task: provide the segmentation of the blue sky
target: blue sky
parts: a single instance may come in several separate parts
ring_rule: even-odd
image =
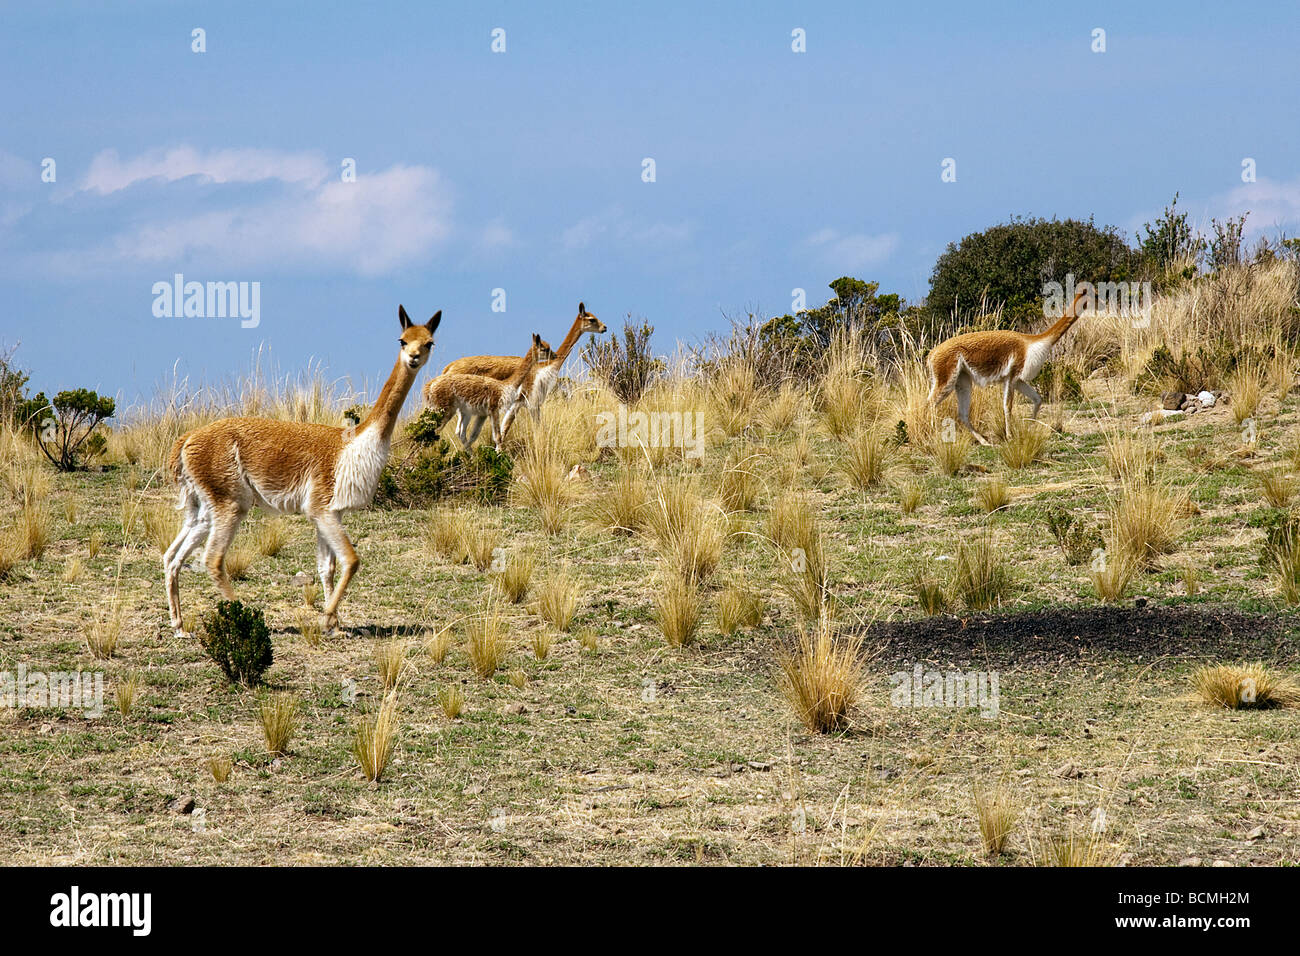
[[[43,390],[86,385],[135,402],[178,371],[196,383],[240,376],[260,345],[288,372],[316,358],[335,376],[377,386],[393,363],[398,301],[419,318],[444,310],[435,363],[478,352],[523,352],[534,329],[557,345],[581,301],[615,329],[628,312],[653,322],[660,349],[726,326],[722,313],[788,312],[795,287],[820,304],[831,279],[849,273],[918,300],[944,244],[1014,215],[1092,217],[1133,233],[1177,192],[1197,222],[1249,210],[1252,231],[1300,233],[1300,8],[1294,3],[790,3],[656,4],[143,2],[4,4],[0,50],[0,347],[22,342],[16,357]],[[155,318],[152,285],[181,272],[187,280],[260,282],[261,323],[252,330],[229,318]],[[341,182],[341,162],[356,159],[357,182]],[[941,182],[941,161],[956,160],[957,182]],[[1241,182],[1244,157],[1256,160],[1257,182]],[[206,53],[191,51],[193,28],[206,31]],[[491,52],[493,28],[505,29],[506,52]],[[806,53],[791,51],[793,29],[806,31]],[[41,182],[44,158],[55,159],[56,182]],[[495,288],[506,289],[506,312],[491,311]],[[644,158],[654,158],[656,182],[641,181]],[[1091,51],[1096,27],[1106,30],[1106,52]]]

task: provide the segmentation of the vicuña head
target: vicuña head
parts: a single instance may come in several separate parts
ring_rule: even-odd
[[[184,434],[174,445],[169,456],[169,472],[180,487],[178,509],[184,512],[183,526],[163,557],[171,624],[178,634],[183,634],[179,590],[179,571],[195,549],[206,540],[204,563],[222,596],[233,601],[235,596],[223,561],[244,516],[254,505],[284,513],[307,514],[317,531],[317,566],[326,597],[325,628],[332,631],[338,624],[337,610],[345,589],[361,563],[340,522],[343,512],[367,507],[372,501],[389,454],[391,440],[400,410],[420,368],[429,360],[442,311],[438,311],[424,324],[413,323],[399,304],[401,331],[397,360],[372,410],[360,425],[343,427],[252,418],[225,418]],[[335,586],[335,571],[341,563],[343,572]]]
[[[931,380],[930,400],[937,404],[956,391],[959,420],[982,445],[990,444],[969,422],[972,386],[1000,386],[1003,390],[1006,438],[1011,438],[1013,399],[1017,391],[1033,403],[1033,418],[1037,417],[1043,398],[1030,383],[1044,366],[1055,344],[1077,320],[1080,301],[1086,298],[1086,292],[1079,292],[1070,306],[1058,320],[1044,332],[1036,335],[1000,330],[967,333],[950,338],[937,345],[926,358]]]

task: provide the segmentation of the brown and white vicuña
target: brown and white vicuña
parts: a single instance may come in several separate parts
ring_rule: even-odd
[[[231,601],[236,596],[224,566],[225,555],[246,513],[256,505],[276,512],[306,514],[317,531],[317,567],[327,601],[324,610],[324,630],[331,631],[338,627],[338,606],[361,562],[341,524],[342,513],[370,506],[389,455],[393,431],[406,396],[432,351],[441,310],[423,324],[413,323],[399,304],[400,333],[398,358],[372,410],[359,425],[346,427],[242,417],[224,418],[186,433],[173,445],[167,468],[179,487],[179,509],[184,512],[183,526],[163,557],[171,624],[178,635],[183,635],[178,574],[188,558],[206,538],[203,562],[221,594]]]

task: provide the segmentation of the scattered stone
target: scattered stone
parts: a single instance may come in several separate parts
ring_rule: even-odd
[[[771,770],[771,764],[767,762],[757,761],[749,761],[748,766],[752,769],[759,772],[767,772]]]
[[[1230,861],[1224,860],[1215,860],[1211,865],[1216,868],[1232,867],[1234,865]]]
[[[1167,421],[1183,415],[1184,413],[1178,410],[1160,410],[1162,411],[1144,413],[1139,422],[1144,425],[1151,423],[1157,414],[1160,416],[1162,421]]]
[[[311,575],[305,572],[298,572],[291,577],[290,584],[296,587],[301,587],[311,583],[313,579]]]
[[[1182,407],[1187,397],[1185,393],[1175,391],[1167,392],[1162,395],[1162,404],[1164,409],[1169,410],[1176,410]]]
[[[526,706],[520,702],[514,702],[506,705],[503,709],[503,713],[508,716],[513,715],[520,715],[527,712]]]
[[[1191,856],[1192,857],[1187,857],[1179,861],[1178,866],[1191,867],[1201,866],[1202,862],[1199,857]]]
[[[183,795],[174,799],[168,804],[167,809],[172,812],[182,815],[190,814],[195,809],[196,803],[195,799],[191,796],[187,795]]]
[[[1208,391],[1201,391],[1196,396],[1197,400],[1203,408],[1213,407],[1216,403],[1216,396],[1212,393]]]
[[[1245,838],[1249,841],[1263,840],[1267,834],[1263,826],[1259,826],[1249,832]]]
[[[472,796],[480,794],[483,792],[483,786],[478,783],[467,785],[463,791],[463,795]]]
[[[1067,763],[1055,771],[1054,775],[1066,779],[1078,779],[1083,775],[1081,770],[1072,763]]]
[[[573,466],[567,476],[567,481],[578,481],[587,479],[589,476],[589,472],[583,464],[579,463]]]

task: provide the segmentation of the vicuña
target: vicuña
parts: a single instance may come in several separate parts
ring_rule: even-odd
[[[585,309],[585,304],[580,301],[577,315],[559,349],[550,359],[538,358],[541,371],[537,374],[527,406],[535,421],[539,418],[542,404],[556,384],[560,370],[583,334],[589,332],[595,334],[603,333],[608,329],[604,323]],[[443,374],[470,374],[484,376],[501,381],[507,381],[515,375],[524,357],[483,355],[464,357],[453,361],[444,368]]]
[[[1031,383],[1045,364],[1054,346],[1078,319],[1078,306],[1087,293],[1079,292],[1071,305],[1053,325],[1038,335],[1002,330],[972,332],[950,338],[937,345],[926,358],[931,380],[930,401],[937,404],[956,391],[959,420],[982,445],[991,444],[971,424],[969,417],[972,386],[1000,386],[1003,390],[1006,438],[1012,437],[1012,406],[1016,391],[1033,403],[1033,417],[1037,418],[1043,399]]]
[[[174,445],[169,456],[169,471],[179,486],[179,509],[184,512],[183,526],[163,557],[171,624],[178,635],[183,634],[178,575],[187,559],[205,538],[204,564],[224,598],[234,600],[234,591],[224,567],[224,557],[245,515],[255,505],[277,512],[306,514],[316,526],[318,571],[327,600],[324,612],[326,631],[337,628],[339,602],[361,563],[342,526],[341,513],[370,506],[389,455],[392,436],[403,402],[434,347],[433,336],[441,320],[441,310],[423,325],[413,323],[399,304],[401,331],[397,361],[368,417],[358,425],[348,428],[253,418],[224,418],[184,434]],[[335,571],[341,563],[342,573],[335,585]]]
[[[537,333],[532,334],[533,343],[509,379],[505,382],[480,374],[447,372],[427,382],[423,389],[424,405],[447,416],[452,410],[457,413],[456,436],[467,452],[476,440],[485,421],[491,420],[493,445],[499,454],[505,436],[520,407],[526,404],[538,378],[539,356],[555,354]]]

